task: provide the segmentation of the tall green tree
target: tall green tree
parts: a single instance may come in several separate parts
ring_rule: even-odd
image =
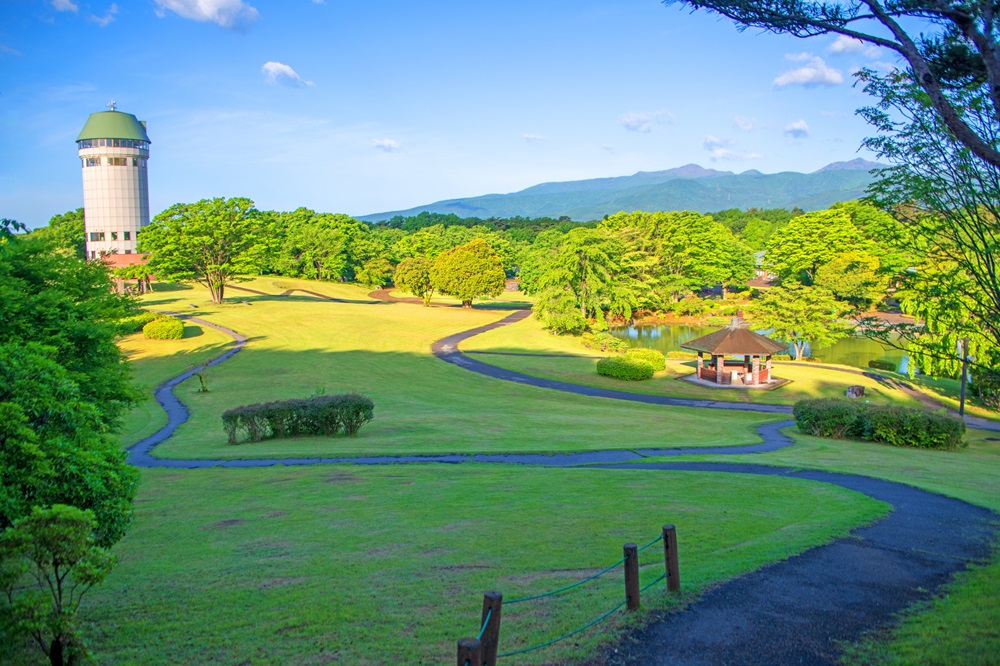
[[[454,297],[462,301],[462,307],[471,308],[473,299],[492,297],[502,294],[505,286],[505,275],[502,264],[497,254],[484,239],[474,239],[468,243],[442,252],[435,260],[430,271],[431,281],[437,291]]]
[[[43,238],[49,242],[53,248],[66,252],[79,259],[86,259],[86,245],[84,209],[80,208],[53,216],[49,221],[47,226],[36,229],[32,234]]]
[[[861,310],[869,308],[871,304],[884,298],[889,284],[889,276],[880,271],[881,266],[878,258],[862,252],[848,251],[836,257],[818,269],[815,278],[815,286],[828,289],[838,298],[849,303],[855,308]]]
[[[806,344],[811,344],[814,348],[828,346],[848,335],[851,328],[843,321],[848,312],[842,303],[837,301],[829,290],[818,287],[809,287],[793,282],[768,289],[750,309],[755,328],[773,329],[772,336],[789,343],[794,347],[796,361],[802,358]]]
[[[792,219],[783,229],[773,235],[767,245],[764,263],[783,280],[795,280],[807,285],[813,284],[817,269],[848,250],[871,251],[873,243],[865,240],[847,212],[842,210],[829,209],[805,214]]]
[[[149,270],[162,279],[193,280],[204,285],[209,289],[213,303],[222,303],[226,285],[247,279],[246,275],[260,272],[272,250],[272,244],[258,210],[249,198],[216,198],[203,200],[190,204],[176,204],[156,216],[152,224],[142,230],[139,245],[139,251],[150,253]]]
[[[71,666],[84,663],[90,655],[77,626],[76,616],[80,603],[86,592],[106,578],[117,562],[115,556],[95,543],[94,534],[97,523],[92,512],[61,504],[48,507],[35,507],[30,514],[18,520],[13,527],[0,534],[0,636],[27,637],[48,659],[51,666]],[[12,650],[9,656],[20,661],[16,646],[0,646],[0,658],[5,650]]]
[[[428,259],[419,257],[411,258],[403,259],[396,267],[394,274],[394,281],[396,286],[405,291],[423,299],[424,306],[429,306],[434,292],[434,288],[431,278],[431,272],[432,262]]]

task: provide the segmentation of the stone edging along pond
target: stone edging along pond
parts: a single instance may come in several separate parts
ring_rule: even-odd
[[[321,464],[498,463],[568,467],[588,464],[597,469],[636,469],[751,474],[798,478],[840,486],[891,504],[890,515],[845,537],[714,587],[683,611],[654,622],[625,640],[607,660],[615,664],[773,664],[790,663],[835,664],[839,655],[838,641],[858,641],[865,633],[890,624],[899,611],[940,591],[955,573],[990,556],[1000,516],[986,509],[902,484],[863,476],[750,464],[706,463],[640,463],[645,456],[763,453],[794,445],[782,431],[792,420],[758,426],[762,444],[736,447],[629,451],[615,450],[562,454],[399,456],[239,459],[163,459],[152,456],[155,447],[169,438],[189,415],[172,390],[196,371],[190,370],[159,385],[154,395],[169,416],[167,426],[129,448],[129,461],[136,466],[186,469],[317,465]],[[789,406],[671,398],[606,390],[540,379],[481,363],[459,352],[458,343],[480,333],[525,319],[531,313],[521,310],[497,322],[435,341],[432,351],[439,359],[495,379],[590,396],[672,406],[789,414]],[[230,358],[246,346],[246,336],[201,319],[180,315],[192,322],[216,329],[235,338],[235,346],[207,364],[213,366]]]

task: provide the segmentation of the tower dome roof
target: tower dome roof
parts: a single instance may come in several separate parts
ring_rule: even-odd
[[[145,130],[144,124],[136,119],[135,115],[113,110],[92,113],[75,141],[90,139],[131,139],[149,142],[150,140]]]

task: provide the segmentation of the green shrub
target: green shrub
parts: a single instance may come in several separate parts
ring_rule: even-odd
[[[700,316],[704,314],[712,309],[712,304],[696,295],[690,295],[671,305],[670,308],[674,313],[679,315]]]
[[[626,359],[645,361],[651,365],[655,371],[663,371],[666,367],[666,362],[663,353],[653,349],[641,348],[633,348],[626,351]]]
[[[670,359],[691,360],[695,359],[699,356],[696,352],[680,351],[668,351],[666,354],[666,358]]]
[[[619,353],[625,353],[629,348],[627,343],[623,340],[616,338],[609,333],[605,332],[587,332],[582,335],[581,342],[585,347],[597,349],[603,352],[609,351]]]
[[[236,444],[243,440],[253,442],[267,439],[319,435],[333,436],[340,432],[350,436],[356,435],[362,426],[374,418],[374,402],[361,394],[352,393],[339,395],[320,395],[305,399],[296,399],[248,405],[227,410],[222,416],[223,426],[230,444]]]
[[[654,372],[654,367],[646,361],[634,359],[627,356],[623,357],[608,357],[597,362],[597,372],[601,375],[629,381],[638,381],[652,379]]]
[[[777,361],[792,361],[792,356],[788,354],[776,354],[772,356],[772,360]]]
[[[182,339],[184,326],[182,321],[178,318],[166,316],[161,316],[146,324],[142,328],[144,336],[148,339],[171,340]]]
[[[795,404],[793,412],[799,431],[816,436],[841,439],[848,438],[862,438],[865,430],[865,423],[862,412],[866,404],[847,400],[827,398],[801,401]]]
[[[143,311],[134,315],[121,319],[116,322],[117,335],[128,335],[136,333],[143,330],[144,326],[162,316],[160,314],[148,311]]]
[[[796,424],[802,432],[822,437],[862,439],[891,445],[935,449],[952,449],[960,447],[965,430],[965,424],[957,419],[916,409],[897,406],[875,405],[841,399],[817,399],[797,402],[794,408]]]
[[[897,366],[895,363],[889,361],[885,361],[878,359],[868,360],[868,367],[875,369],[889,371],[895,371]]]

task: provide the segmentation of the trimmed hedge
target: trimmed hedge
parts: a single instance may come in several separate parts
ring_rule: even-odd
[[[666,367],[666,361],[663,353],[653,349],[641,348],[633,348],[626,351],[626,359],[638,360],[647,362],[653,367],[654,371],[663,371]]]
[[[875,369],[889,371],[895,371],[897,367],[895,363],[889,361],[885,361],[877,359],[873,359],[868,361],[868,367]]]
[[[184,326],[182,321],[178,318],[167,316],[160,316],[144,325],[142,329],[144,336],[148,339],[171,340],[182,339]]]
[[[654,372],[654,368],[649,362],[632,358],[619,356],[601,359],[597,363],[597,372],[601,375],[623,380],[638,381],[652,379]]]
[[[143,311],[133,315],[119,320],[115,323],[117,335],[128,335],[136,333],[143,330],[144,326],[162,316],[158,313],[147,311]]]
[[[670,359],[691,360],[695,359],[699,356],[696,352],[680,351],[668,351],[666,354],[666,358]]]
[[[337,395],[323,395],[305,399],[295,399],[242,406],[225,411],[222,416],[223,425],[231,445],[244,441],[256,442],[267,439],[319,435],[333,436],[341,432],[350,436],[356,435],[360,428],[374,417],[374,403],[370,398],[356,393]]]
[[[961,420],[947,416],[899,406],[875,405],[841,399],[816,399],[797,402],[793,411],[798,428],[805,433],[818,436],[842,439],[859,439],[891,445],[933,449],[954,449],[964,445],[962,440],[966,427]]]

